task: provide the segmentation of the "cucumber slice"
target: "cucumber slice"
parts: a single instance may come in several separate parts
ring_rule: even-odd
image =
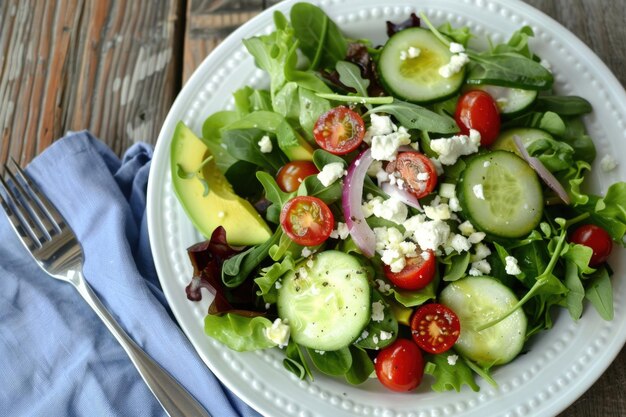
[[[371,300],[370,287],[365,267],[355,257],[339,251],[324,251],[314,256],[301,267],[285,276],[278,291],[277,307],[279,316],[283,319],[288,319],[292,340],[303,346],[322,351],[334,351],[349,345],[358,338],[370,320]]]
[[[494,236],[506,238],[516,238],[525,236],[529,233],[539,224],[543,211],[543,194],[539,180],[534,170],[521,158],[513,153],[501,150],[497,150],[473,157],[467,164],[465,169],[461,174],[457,191],[463,214],[468,218],[474,226]]]
[[[530,128],[515,128],[502,131],[496,140],[491,146],[491,150],[505,150],[514,153],[521,157],[521,155],[514,141],[514,136],[519,136],[525,147],[528,147],[528,144],[540,139],[554,140],[553,136],[547,132],[540,129]]]
[[[482,84],[480,85],[473,85],[466,90],[481,90],[486,92],[491,95],[496,102],[497,105],[501,114],[509,116],[519,113],[529,108],[535,101],[538,95],[538,92],[534,90],[529,90]]]
[[[508,363],[520,353],[524,344],[527,326],[527,319],[522,309],[518,309],[504,320],[479,332],[475,330],[481,325],[504,314],[519,301],[511,290],[492,277],[468,277],[449,284],[440,294],[440,302],[453,310],[457,315],[460,321],[461,329],[460,335],[455,345],[455,349],[480,365],[486,367]]]
[[[381,80],[383,84],[393,95],[411,102],[421,103],[430,102],[446,98],[455,94],[461,88],[466,71],[463,69],[449,78],[445,78],[439,74],[439,68],[449,63],[452,55],[448,48],[429,30],[421,28],[410,28],[398,32],[388,39],[381,53],[378,65]],[[406,56],[411,47],[419,49],[419,55],[414,57]]]

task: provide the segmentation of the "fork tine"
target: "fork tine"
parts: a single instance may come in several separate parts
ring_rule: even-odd
[[[27,193],[41,211],[41,213],[45,215],[57,233],[60,233],[65,224],[65,220],[59,211],[52,203],[41,191],[38,186],[34,183],[30,177],[18,164],[12,157],[11,162],[15,170],[16,175],[27,189]]]
[[[21,168],[15,160],[11,158],[14,174],[10,168],[6,167],[8,173],[14,183],[19,189],[21,194],[28,200],[30,209],[32,210],[35,218],[40,227],[44,232],[48,240],[54,233],[61,233],[63,218],[53,205],[49,201],[39,190],[38,188],[26,173]]]
[[[10,222],[22,240],[25,246],[31,251],[42,247],[41,242],[29,223],[19,206],[19,201],[3,177],[0,174],[0,197],[2,200],[2,205]]]

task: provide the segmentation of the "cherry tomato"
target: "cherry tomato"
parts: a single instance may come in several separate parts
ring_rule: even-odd
[[[462,95],[457,104],[455,115],[455,120],[461,131],[461,133],[467,135],[470,129],[477,130],[481,135],[481,146],[489,146],[495,141],[499,134],[500,128],[500,117],[499,110],[495,101],[488,93],[478,90],[472,90]]]
[[[319,173],[319,171],[313,162],[307,161],[291,161],[286,164],[278,171],[276,180],[279,187],[285,192],[291,192],[296,191],[304,179],[309,176]]]
[[[432,192],[435,188],[438,181],[436,168],[432,161],[426,156],[419,152],[402,152],[397,155],[397,159],[389,163],[386,168],[386,172],[399,174],[407,186],[409,191],[413,193],[418,199],[424,197]]]
[[[320,116],[315,124],[313,132],[315,140],[320,147],[329,152],[338,155],[344,155],[356,149],[361,143],[365,134],[365,125],[363,120],[359,114],[344,106],[339,106],[328,111]]]
[[[419,254],[415,257],[410,257],[406,258],[406,265],[401,271],[396,273],[392,272],[388,265],[384,265],[385,276],[395,285],[400,288],[410,290],[417,290],[426,287],[434,278],[436,266],[435,255],[432,250],[428,250],[423,253],[424,255]]]
[[[441,304],[432,303],[425,304],[418,308],[414,314],[411,321],[412,337],[419,347],[425,351],[434,354],[445,352],[452,347],[458,338],[460,333],[460,323],[457,315],[451,309]]]
[[[606,230],[598,226],[591,224],[587,224],[579,227],[574,231],[570,237],[570,242],[580,244],[591,248],[593,252],[592,256],[589,262],[589,266],[594,267],[599,265],[606,261],[612,250],[612,239]]]
[[[296,244],[307,246],[314,246],[323,243],[330,235],[334,227],[334,217],[328,206],[324,202],[318,198],[309,196],[297,196],[288,201],[283,207],[280,214],[280,223],[283,230]]]
[[[422,353],[418,347],[413,341],[406,339],[397,339],[394,343],[382,349],[378,354],[375,361],[375,369],[377,377],[381,383],[391,390],[404,392],[412,390],[419,386],[423,377],[424,369],[424,361]]]

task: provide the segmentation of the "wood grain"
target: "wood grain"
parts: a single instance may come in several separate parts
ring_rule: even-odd
[[[10,0],[0,2],[0,109],[0,164],[10,156],[21,162],[30,160],[67,131],[87,129],[103,139],[119,154],[136,140],[153,142],[180,86],[180,59],[177,44],[181,43],[183,2],[176,0],[148,1],[100,0],[63,0],[48,2],[33,0]]]

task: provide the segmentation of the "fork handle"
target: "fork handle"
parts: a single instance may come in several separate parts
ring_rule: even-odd
[[[86,281],[81,272],[77,272],[72,282],[85,300],[97,314],[121,345],[145,382],[165,411],[171,417],[211,417],[190,393],[135,343],[117,322],[102,303]]]

